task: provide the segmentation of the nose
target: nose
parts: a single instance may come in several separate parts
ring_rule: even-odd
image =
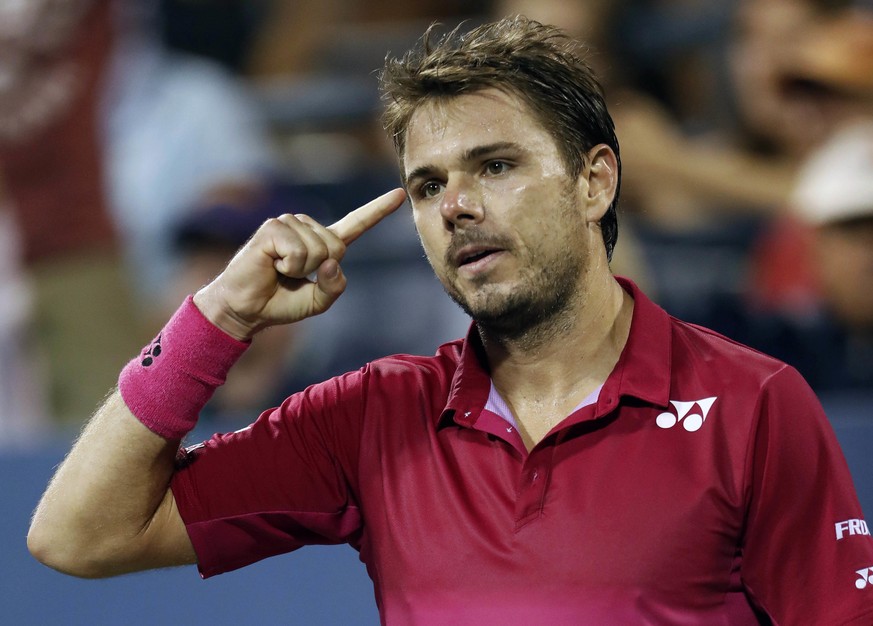
[[[450,176],[445,188],[440,206],[440,211],[447,227],[450,231],[467,226],[480,223],[484,219],[485,213],[481,195],[467,174],[459,174],[455,176]]]

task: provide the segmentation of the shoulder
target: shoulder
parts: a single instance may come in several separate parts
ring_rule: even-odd
[[[704,398],[718,406],[712,410],[721,416],[721,427],[731,431],[733,436],[754,437],[753,433],[764,423],[773,428],[777,423],[789,428],[797,428],[803,423],[817,431],[826,419],[818,399],[808,383],[795,368],[780,360],[706,328],[674,319],[672,323],[671,398],[684,400]]]
[[[720,377],[740,377],[762,383],[781,372],[794,370],[784,361],[726,336],[709,328],[671,317],[672,341],[672,353],[674,368],[679,367],[701,369],[710,369]]]
[[[447,380],[450,382],[460,364],[464,341],[460,339],[441,345],[434,355],[427,356],[404,354],[396,354],[377,359],[367,364],[361,371],[363,378],[371,382],[393,382],[400,383],[404,381],[417,382],[429,381],[438,384]]]
[[[382,424],[386,419],[395,424],[402,422],[419,423],[421,420],[397,420],[397,416],[440,415],[451,393],[459,365],[463,341],[444,344],[433,356],[397,354],[373,360],[363,367],[309,386],[285,399],[279,412],[289,419],[297,420],[307,415],[318,421],[336,423]]]
[[[309,385],[303,390],[302,395],[339,398],[346,396],[382,390],[394,393],[404,387],[417,387],[421,388],[442,387],[450,384],[460,364],[464,341],[459,339],[440,346],[434,355],[395,354],[372,360],[362,367],[330,378],[321,382]]]

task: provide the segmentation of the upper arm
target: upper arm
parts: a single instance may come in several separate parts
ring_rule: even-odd
[[[87,426],[51,480],[34,514],[27,539],[28,547],[34,557],[46,565],[67,574],[89,578],[105,577],[146,569],[194,563],[196,559],[169,485],[173,474],[178,442],[167,440],[150,431],[132,415],[117,392],[110,396]]]
[[[138,559],[131,563],[133,567],[132,571],[196,564],[197,557],[177,505],[172,489],[168,489],[154,516],[143,530],[142,537],[142,550]]]
[[[198,568],[204,577],[241,567],[267,557],[287,552],[311,543],[341,543],[349,541],[361,527],[361,517],[355,493],[357,457],[360,446],[361,393],[357,374],[352,374],[318,384],[288,398],[281,407],[266,412],[250,426],[233,433],[217,435],[184,451],[183,468],[173,477],[172,486],[179,512],[167,509],[170,520],[155,520],[155,524],[173,528],[172,519],[180,513],[186,524],[197,556]],[[175,555],[181,542],[178,532],[161,530],[159,534],[170,552]]]
[[[873,567],[873,542],[868,535],[839,536],[835,529],[840,522],[863,519],[851,476],[834,433],[821,406],[811,389],[794,369],[787,367],[769,380],[761,396],[757,427],[752,439],[747,469],[749,494],[748,514],[743,549],[742,575],[745,586],[778,623],[830,623],[839,615],[848,620],[867,611],[873,603],[873,585],[859,586],[859,571]]]

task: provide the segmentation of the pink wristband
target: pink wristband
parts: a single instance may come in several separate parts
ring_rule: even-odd
[[[224,383],[229,370],[250,344],[233,338],[207,320],[188,296],[183,304],[153,341],[145,347],[140,355],[125,366],[119,377],[119,390],[124,401],[133,414],[148,428],[157,434],[168,439],[180,439],[196,426],[199,414],[218,386]]]

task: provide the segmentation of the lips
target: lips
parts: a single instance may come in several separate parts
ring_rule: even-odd
[[[455,233],[445,252],[445,266],[465,270],[465,274],[470,272],[477,273],[484,271],[491,266],[492,257],[497,257],[513,249],[513,243],[510,238],[496,233],[488,233],[478,230],[466,230]]]
[[[455,264],[459,267],[473,263],[493,254],[501,251],[501,248],[488,246],[468,246],[461,249],[455,256]]]

